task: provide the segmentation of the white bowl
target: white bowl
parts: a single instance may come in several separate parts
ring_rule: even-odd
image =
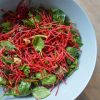
[[[88,83],[93,73],[95,66],[97,54],[97,47],[96,42],[95,33],[90,21],[87,16],[85,12],[82,9],[75,1],[71,0],[33,0],[32,3],[32,5],[39,6],[39,5],[47,7],[56,7],[61,9],[70,17],[71,21],[76,23],[82,38],[83,44],[84,44],[82,48],[82,54],[80,60],[79,66],[79,70],[78,70],[70,77],[65,81],[67,81],[67,85],[63,84],[60,85],[60,88],[57,96],[55,96],[55,92],[57,88],[54,89],[54,90],[48,98],[45,98],[45,100],[74,100],[84,89]],[[0,0],[0,8],[10,9],[14,9],[20,0]],[[13,100],[25,100],[27,99],[25,98],[13,98]],[[4,100],[11,100],[11,97],[5,97]],[[34,98],[30,97],[26,100],[35,100]],[[2,90],[0,91],[1,93],[2,91]]]

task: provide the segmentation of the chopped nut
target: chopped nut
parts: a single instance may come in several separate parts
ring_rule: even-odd
[[[19,58],[14,58],[14,63],[19,64],[21,63],[21,59]]]
[[[27,38],[23,39],[26,45],[30,44],[32,42],[28,39]]]

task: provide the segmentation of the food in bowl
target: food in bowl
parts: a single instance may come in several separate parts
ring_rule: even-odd
[[[58,9],[46,9],[41,7],[37,8],[31,8],[27,6],[23,2],[18,5],[18,6],[15,11],[11,11],[5,12],[5,13],[2,17],[2,19],[0,25],[0,56],[1,60],[0,61],[0,84],[4,89],[4,96],[8,95],[12,95],[16,97],[22,97],[27,96],[31,94],[33,96],[37,99],[42,99],[50,95],[50,93],[55,86],[58,85],[58,89],[59,87],[60,82],[65,82],[66,77],[70,76],[78,67],[78,64],[81,51],[80,49],[82,45],[82,41],[79,33],[73,24],[70,20],[64,13],[62,10]],[[57,89],[56,96],[58,91]]]

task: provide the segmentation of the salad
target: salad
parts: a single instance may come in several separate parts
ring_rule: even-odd
[[[81,51],[80,49],[82,45],[82,41],[80,35],[78,31],[70,20],[61,9],[46,9],[42,7],[36,8],[30,7],[25,4],[25,2],[21,2],[17,7],[15,11],[7,11],[3,14],[2,19],[0,23],[0,86],[3,88],[4,92],[3,96],[7,96],[11,95],[17,97],[24,97],[30,95],[36,98],[37,99],[42,99],[49,96],[56,85],[59,89],[59,85],[62,81],[63,82],[65,83],[65,79],[71,75],[78,67],[79,59]],[[57,90],[56,94],[57,96],[58,88]]]

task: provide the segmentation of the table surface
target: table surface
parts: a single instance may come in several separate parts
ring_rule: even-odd
[[[91,20],[95,30],[97,39],[98,51],[97,61],[95,70],[93,75],[89,83],[86,88],[83,92],[76,100],[100,100],[100,0],[75,0],[80,3],[80,4],[86,11],[89,16],[89,17]]]

